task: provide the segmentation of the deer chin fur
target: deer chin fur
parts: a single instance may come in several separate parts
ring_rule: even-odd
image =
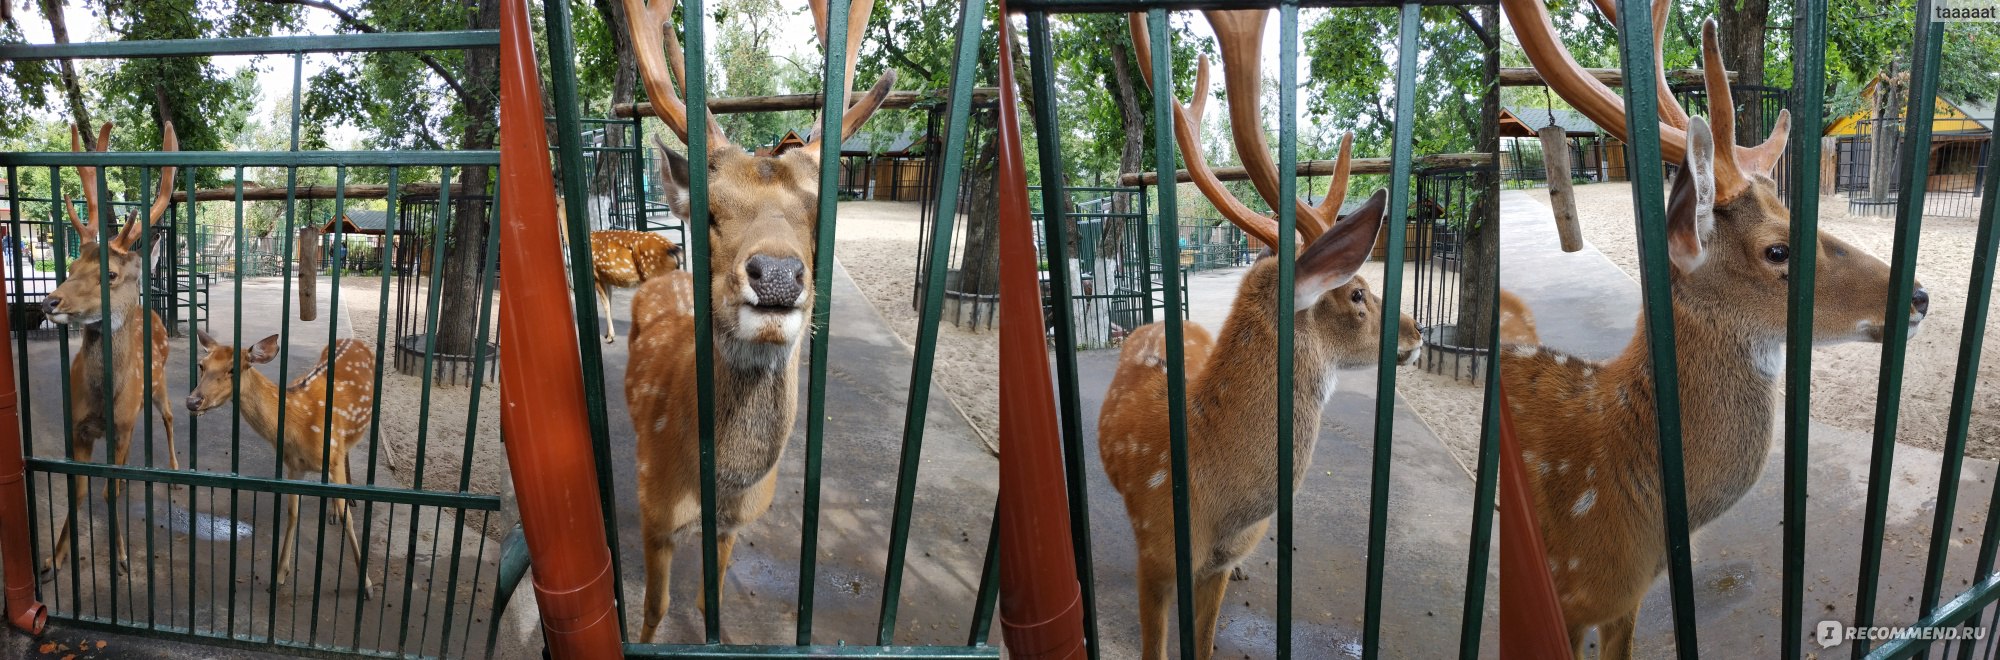
[[[721,343],[721,352],[732,367],[747,371],[774,371],[787,365],[799,343],[804,323],[804,312],[796,307],[779,313],[749,305],[739,305],[737,312],[735,326]]]

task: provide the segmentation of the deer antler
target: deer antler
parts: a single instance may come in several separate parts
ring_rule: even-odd
[[[878,110],[898,78],[894,69],[887,69],[869,92],[859,99],[851,99],[851,91],[843,97],[842,141],[852,137],[873,113]],[[845,46],[845,74],[841,88],[846,89],[852,85],[857,62],[858,54],[874,4],[874,0],[853,0],[849,9],[847,39]],[[831,53],[834,46],[830,43],[827,0],[810,0],[817,36],[824,49]],[[809,152],[816,154],[822,136],[817,135],[805,146]]]
[[[1262,33],[1268,10],[1204,11],[1216,33],[1224,61],[1232,137],[1254,188],[1271,208],[1277,209],[1280,172],[1272,159],[1261,125],[1261,83],[1260,56]],[[1194,99],[1185,107],[1174,98],[1175,136],[1195,186],[1232,222],[1271,248],[1277,247],[1277,222],[1254,211],[1228,193],[1207,163],[1197,137],[1208,91],[1208,59],[1199,58]],[[1332,226],[1347,189],[1352,147],[1352,135],[1345,136],[1328,196],[1317,207],[1295,198],[1298,230],[1307,244]],[[1171,95],[1171,84],[1156,85],[1152,78],[1150,44],[1144,14],[1130,14],[1130,26],[1135,48],[1136,62],[1148,84]]]
[[[86,204],[86,217],[82,220],[78,219],[72,204],[65,196],[65,204],[72,224],[78,233],[81,241],[87,243],[96,242],[100,209],[98,193],[97,168],[93,166],[77,165],[76,169],[81,183]],[[107,149],[113,125],[106,122],[101,127],[98,134],[95,151],[104,153]],[[80,129],[73,123],[70,129],[72,141],[72,152],[81,153],[85,151],[81,144]]]
[[[165,214],[170,207],[173,193],[177,168],[173,166],[166,166],[162,169],[155,199],[148,211],[145,222],[141,224],[134,218],[113,241],[112,248],[120,250],[127,250],[138,241],[141,235],[141,227],[157,223]],[[171,121],[163,122],[162,152],[178,152],[177,134]]]
[[[1588,76],[1556,35],[1544,0],[1500,0],[1532,64],[1557,94],[1621,141],[1629,141],[1628,120],[1622,98],[1592,76]],[[1748,173],[1768,174],[1782,156],[1789,127],[1789,110],[1781,111],[1769,139],[1755,147],[1734,146],[1735,109],[1716,38],[1715,22],[1711,19],[1703,23],[1704,83],[1708,93],[1712,135],[1720,148],[1716,152],[1717,204],[1734,198],[1749,189]],[[1658,89],[1661,120],[1660,133],[1662,159],[1676,165],[1686,159],[1688,118],[1672,98],[1658,63],[1659,40],[1669,9],[1668,0],[1654,0],[1653,11]],[[1608,0],[1593,0],[1601,12],[1616,23],[1616,9],[1607,6]]]
[[[688,139],[687,126],[688,121],[686,105],[676,90],[675,80],[686,83],[684,55],[671,22],[675,0],[623,0],[625,6],[642,82],[660,117],[685,143]],[[711,149],[729,143],[711,112],[706,123]],[[668,64],[663,59],[663,53],[671,55],[673,77],[669,77]],[[667,46],[663,48],[660,41],[664,32]]]

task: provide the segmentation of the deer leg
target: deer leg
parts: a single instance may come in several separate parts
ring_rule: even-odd
[[[1215,571],[1200,578],[1195,587],[1196,660],[1208,660],[1214,652],[1214,641],[1218,623],[1220,606],[1226,592],[1230,574],[1228,571]]]
[[[334,499],[333,505],[344,527],[347,543],[352,553],[361,581],[361,599],[366,600],[371,598],[374,585],[366,569],[363,551],[356,532],[353,519],[353,508],[350,502],[344,499]],[[342,484],[352,484],[351,467],[344,455],[336,459],[339,469],[332,472],[334,480]]]
[[[160,413],[164,422],[166,446],[171,469],[179,470],[180,466],[175,448],[174,433],[174,417],[163,379],[157,376],[165,371],[164,357],[162,354],[155,367],[155,378],[152,389],[156,408]]]
[[[1599,626],[1600,640],[1599,660],[1628,660],[1632,657],[1633,643],[1638,609],[1636,605],[1632,610],[1615,620]]]
[[[286,506],[287,512],[280,539],[277,573],[274,577],[274,585],[282,587],[286,582],[288,577],[292,571],[293,549],[296,537],[299,514],[300,499],[298,495],[288,495]]]
[[[129,454],[131,437],[140,406],[133,406],[131,416],[121,415],[113,445],[113,457],[117,465],[126,465]],[[123,575],[129,570],[126,534],[120,529],[113,529],[117,562],[114,566],[115,575]],[[119,505],[118,496],[122,490],[123,480],[112,480],[107,485],[105,496],[107,507],[115,511]]]
[[[732,563],[733,548],[737,535],[733,532],[722,533],[717,544],[718,563],[719,567],[718,572],[717,599],[720,599],[722,590],[726,585],[726,578],[727,572]],[[709,610],[704,587],[704,597],[698,601],[698,610],[704,614]]]
[[[1170,599],[1173,593],[1173,579],[1170,574],[1163,580],[1156,576],[1148,575],[1142,564],[1139,579],[1139,609],[1142,634],[1142,656],[1147,660],[1165,660],[1167,653],[1166,632]]]
[[[608,344],[615,343],[616,334],[609,289],[600,279],[595,285],[597,296],[603,307],[604,330],[603,341]]]
[[[657,629],[665,614],[670,600],[669,590],[671,565],[675,547],[671,527],[665,520],[647,520],[645,524],[645,555],[646,585],[641,643],[651,642]]]
[[[63,526],[58,534],[55,552],[42,565],[42,579],[54,578],[57,568],[69,557],[70,541],[78,507],[86,506],[90,493],[90,479],[71,475],[69,479],[69,490],[77,495],[71,500],[75,503],[68,509]],[[81,413],[73,426],[71,460],[80,463],[90,463],[94,454],[95,438],[102,434],[97,431],[98,425],[87,413]]]

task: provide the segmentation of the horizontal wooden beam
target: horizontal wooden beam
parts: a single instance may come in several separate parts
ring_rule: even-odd
[[[1418,155],[1415,159],[1415,165],[1426,167],[1464,167],[1493,163],[1492,154],[1473,153]],[[1355,158],[1351,160],[1350,174],[1390,174],[1391,160],[1387,158]],[[1297,163],[1297,175],[1302,176],[1331,176],[1336,160],[1308,160]],[[1151,186],[1157,181],[1157,174],[1153,172],[1122,173],[1118,179],[1121,186]],[[1212,168],[1221,181],[1249,181],[1247,170],[1239,166]],[[1175,177],[1180,184],[1193,181],[1187,170],[1178,170]]]
[[[1500,86],[1544,86],[1545,82],[1540,72],[1530,67],[1504,67],[1500,69],[1498,78]],[[1584,71],[1607,86],[1614,88],[1622,87],[1622,73],[1620,69],[1612,68],[1589,68]],[[1667,77],[1670,84],[1689,84],[1701,82],[1702,71],[1698,69],[1677,69],[1667,71]],[[1727,78],[1732,82],[1737,81],[1737,72],[1727,71]]]
[[[242,197],[246,201],[284,201],[287,197],[287,188],[245,184]],[[350,185],[345,188],[345,198],[351,200],[364,200],[387,199],[389,190],[387,185]],[[339,189],[334,186],[307,185],[297,187],[294,199],[307,200],[334,199]],[[195,191],[196,202],[231,201],[236,199],[236,187],[201,189]],[[434,183],[415,183],[399,186],[399,196],[410,196],[436,198],[441,185]],[[469,194],[468,189],[462,185],[454,185],[451,191],[453,198]],[[181,191],[173,194],[173,202],[186,202],[187,192]]]
[[[723,114],[801,110],[819,110],[823,105],[820,93],[720,98],[709,99],[709,110],[715,114]],[[926,91],[891,91],[881,107],[885,109],[907,109],[923,101],[945,101],[945,90]],[[657,116],[650,103],[617,104],[612,110],[615,117]],[[976,87],[973,92],[973,102],[975,106],[991,105],[998,100],[998,87]],[[853,93],[857,98],[868,90],[859,90]]]

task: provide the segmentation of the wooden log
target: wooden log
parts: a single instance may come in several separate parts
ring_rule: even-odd
[[[819,110],[823,105],[820,94],[814,93],[747,97],[709,98],[709,111],[714,114],[723,114],[801,110]],[[920,91],[891,91],[880,108],[884,109],[906,109],[926,101],[946,101],[946,90],[924,90]],[[613,107],[613,116],[623,118],[638,116],[658,116],[650,103],[620,104]],[[976,107],[993,105],[998,99],[998,87],[978,87],[973,90],[973,103]],[[860,90],[853,93],[854,98],[864,95],[868,90]]]
[[[298,270],[297,275],[299,290],[299,319],[308,322],[316,320],[316,278],[319,260],[317,252],[319,232],[318,228],[309,226],[300,230],[297,237],[298,243]]]
[[[1485,165],[1493,162],[1490,154],[1474,153],[1419,155],[1414,160],[1415,165],[1426,167],[1459,167]],[[1354,158],[1351,162],[1350,174],[1389,174],[1392,164],[1389,158]],[[1308,160],[1297,163],[1297,176],[1329,176],[1333,173],[1335,160]],[[1158,178],[1155,172],[1135,173],[1122,173],[1119,178],[1119,186],[1152,186]],[[1248,181],[1248,173],[1240,166],[1212,168],[1218,179],[1225,181]],[[1175,175],[1178,183],[1187,183],[1193,181],[1186,170],[1178,170]]]
[[[1576,252],[1583,249],[1583,239],[1574,199],[1567,137],[1562,126],[1544,126],[1536,131],[1541,143],[1550,200],[1563,252]]]
[[[1546,86],[1545,80],[1538,70],[1528,67],[1504,67],[1499,70],[1498,81],[1501,86]],[[1622,87],[1622,72],[1615,68],[1589,68],[1585,72],[1608,87],[1617,88]],[[1678,69],[1666,71],[1669,84],[1693,84],[1702,82],[1702,74],[1700,69]],[[1731,82],[1737,81],[1737,72],[1729,71],[1725,73]]]
[[[246,183],[243,192],[245,201],[283,201],[288,197],[285,187],[270,187]],[[386,199],[389,191],[387,185],[348,185],[346,189],[346,199]],[[339,190],[336,186],[309,185],[296,187],[296,199],[334,199]],[[236,187],[230,186],[221,188],[201,189],[195,191],[196,202],[233,201],[236,197]],[[441,185],[434,183],[415,183],[398,186],[398,196],[437,197]],[[462,185],[453,185],[451,195],[455,198],[468,194],[468,189]],[[185,202],[188,194],[184,191],[173,193],[173,202]]]

